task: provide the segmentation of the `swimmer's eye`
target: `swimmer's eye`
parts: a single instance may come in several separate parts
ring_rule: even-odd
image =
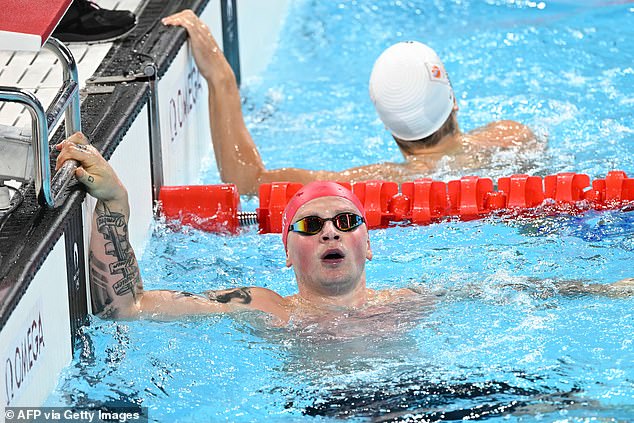
[[[303,235],[314,235],[320,232],[327,221],[332,221],[334,226],[340,231],[347,232],[354,230],[365,222],[362,216],[349,212],[345,212],[336,215],[331,218],[322,218],[318,216],[308,216],[301,219],[289,226],[289,232],[296,232]]]

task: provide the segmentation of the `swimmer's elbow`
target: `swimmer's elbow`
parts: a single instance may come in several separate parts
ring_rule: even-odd
[[[140,307],[136,304],[131,304],[128,306],[123,306],[110,303],[98,309],[93,308],[93,314],[102,319],[107,320],[135,320],[139,318],[140,314]]]
[[[223,182],[229,184],[234,184],[241,195],[257,194],[259,185],[263,175],[268,171],[261,166],[256,164],[248,165],[227,167],[223,166],[219,168],[220,177]]]

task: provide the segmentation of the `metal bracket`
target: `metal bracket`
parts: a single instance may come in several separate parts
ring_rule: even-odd
[[[86,81],[86,87],[82,91],[88,94],[111,94],[114,90],[116,85],[125,83],[136,82],[150,82],[156,79],[157,70],[156,65],[152,63],[145,66],[142,72],[132,73],[134,74],[123,75],[101,76],[88,78]]]
[[[160,190],[164,182],[161,136],[158,94],[158,67],[153,63],[147,63],[143,68],[143,72],[138,72],[125,75],[120,75],[93,77],[89,78],[86,82],[85,92],[88,94],[108,94],[112,93],[117,85],[134,82],[146,82],[149,86],[150,97],[148,103],[148,113],[151,163],[152,173],[153,198],[154,202],[158,201]]]

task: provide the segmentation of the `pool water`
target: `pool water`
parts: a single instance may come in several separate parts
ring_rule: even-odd
[[[374,259],[367,266],[368,285],[377,289],[409,286],[424,287],[438,296],[433,304],[335,320],[328,326],[269,328],[258,315],[214,316],[168,322],[111,322],[93,318],[82,334],[74,361],[68,366],[46,404],[91,407],[102,403],[139,404],[148,407],[151,421],[339,421],[424,421],[474,419],[493,421],[629,421],[634,419],[634,298],[563,295],[556,290],[558,280],[581,280],[604,284],[632,276],[634,252],[634,212],[612,211],[527,219],[492,218],[466,222],[450,220],[426,226],[400,226],[370,231]],[[461,128],[467,131],[496,119],[508,118],[526,123],[547,141],[547,148],[533,151],[501,151],[470,173],[495,179],[522,171],[537,176],[572,170],[598,178],[615,168],[634,174],[634,136],[633,5],[619,2],[452,1],[302,1],[292,2],[273,61],[261,76],[245,82],[242,88],[246,121],[268,168],[288,166],[335,170],[385,160],[402,161],[396,146],[376,116],[366,92],[371,65],[383,49],[399,40],[418,39],[433,46],[444,61],[459,100]],[[146,289],[176,289],[194,292],[248,285],[264,286],[287,296],[296,292],[293,271],[287,268],[279,234],[260,235],[252,228],[237,236],[225,236],[186,229],[174,233],[159,223],[140,263]],[[447,161],[432,176],[443,181],[465,175]],[[200,177],[206,184],[220,181],[214,165]],[[256,199],[242,198],[245,210],[257,207]]]

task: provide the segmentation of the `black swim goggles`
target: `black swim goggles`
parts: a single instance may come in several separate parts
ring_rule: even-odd
[[[316,234],[320,232],[327,221],[333,222],[333,224],[339,231],[346,232],[352,231],[361,225],[365,222],[363,217],[351,212],[344,212],[338,214],[331,218],[322,218],[318,216],[308,216],[301,219],[289,226],[289,232],[296,232],[299,234],[308,236]]]

